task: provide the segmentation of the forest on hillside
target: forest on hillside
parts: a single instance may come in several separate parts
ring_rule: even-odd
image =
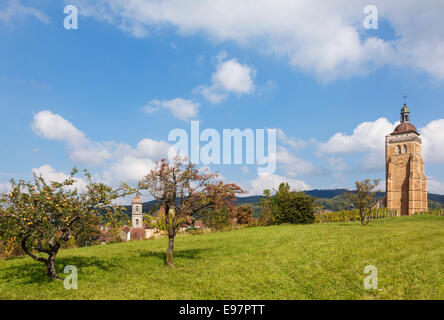
[[[315,203],[321,210],[339,211],[350,209],[350,204],[346,199],[344,193],[350,191],[346,189],[314,189],[316,190],[305,191],[305,193],[315,198],[316,198]],[[260,207],[259,203],[263,196],[248,196],[246,197],[239,197],[237,201],[237,205],[249,204],[254,211],[254,217],[260,217]],[[444,208],[444,195],[429,193],[428,195],[429,209],[437,209]],[[149,212],[156,208],[157,201],[151,201],[143,203],[143,212]],[[378,192],[377,196],[380,200],[385,196],[385,192]],[[131,215],[131,206],[126,206],[126,212]]]

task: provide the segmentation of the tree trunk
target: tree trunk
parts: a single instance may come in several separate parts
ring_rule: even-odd
[[[33,259],[40,262],[45,263],[46,267],[46,272],[49,277],[53,280],[62,280],[57,274],[55,270],[55,259],[57,254],[61,244],[57,244],[57,245],[53,247],[51,251],[47,250],[40,249],[39,251],[43,252],[48,254],[48,258],[46,259],[42,257],[39,257],[32,253],[32,252],[27,246],[27,239],[30,237],[26,237],[22,239],[21,244],[23,251]]]
[[[167,251],[166,259],[166,263],[168,267],[174,268],[173,261],[174,240],[174,236],[169,235],[169,243]]]
[[[57,251],[50,254],[46,263],[46,272],[49,277],[53,280],[63,280],[57,274],[55,268],[55,260],[57,252]]]
[[[363,225],[367,225],[370,221],[370,219],[366,217],[365,211],[360,211],[361,220],[361,224]]]

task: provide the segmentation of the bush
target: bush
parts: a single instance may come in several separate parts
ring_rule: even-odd
[[[203,224],[214,230],[219,231],[221,231],[227,229],[230,225],[230,217],[229,210],[227,207],[223,206],[215,209],[209,209],[202,212],[201,217]]]
[[[20,245],[15,237],[13,237],[8,239],[0,240],[0,258],[9,258],[14,257],[21,256],[25,254],[22,249]]]
[[[237,223],[242,225],[251,224],[253,221],[253,210],[247,203],[246,205],[242,205],[235,208],[233,218],[236,218]]]
[[[203,234],[203,232],[201,228],[191,227],[190,227],[186,229],[185,232],[191,235],[194,235]]]
[[[264,190],[263,195],[264,197],[260,200],[261,212],[259,219],[257,221],[258,225],[264,226],[271,225],[274,223],[275,219],[274,214],[275,216],[275,206],[270,190],[266,189],[268,190]]]
[[[277,224],[287,223],[298,224],[306,224],[313,223],[315,219],[314,214],[314,198],[305,194],[306,193],[300,192],[290,191],[290,187],[288,183],[282,183],[279,188],[274,198],[275,208],[275,212],[274,217]]]

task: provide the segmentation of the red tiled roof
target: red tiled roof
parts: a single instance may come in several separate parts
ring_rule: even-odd
[[[402,123],[396,127],[392,134],[393,135],[403,133],[414,132],[418,134],[417,129],[413,125],[408,122],[404,122]]]

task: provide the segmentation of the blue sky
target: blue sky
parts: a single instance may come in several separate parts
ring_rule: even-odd
[[[424,141],[424,155],[430,191],[444,194],[444,134],[444,50],[443,5],[435,1],[426,1],[420,8],[412,1],[393,1],[398,5],[375,1],[379,14],[378,30],[366,30],[362,28],[364,2],[357,1],[352,4],[338,0],[334,9],[320,0],[296,7],[288,1],[276,8],[270,1],[249,2],[191,1],[186,8],[180,1],[53,1],[49,0],[29,1],[6,0],[0,3],[0,131],[1,135],[0,184],[4,189],[10,177],[30,179],[33,170],[54,179],[68,173],[73,166],[88,168],[100,179],[112,184],[125,180],[134,183],[166,152],[168,133],[175,128],[190,129],[190,120],[199,120],[201,128],[229,129],[234,128],[279,128],[277,171],[271,178],[258,177],[253,166],[210,166],[228,181],[235,181],[256,194],[265,188],[275,188],[280,181],[290,181],[295,188],[323,188],[352,187],[355,180],[366,178],[384,178],[384,136],[391,131],[398,120],[405,92],[412,112],[412,122],[421,131]],[[64,6],[73,3],[79,10],[78,30],[64,30]]]

